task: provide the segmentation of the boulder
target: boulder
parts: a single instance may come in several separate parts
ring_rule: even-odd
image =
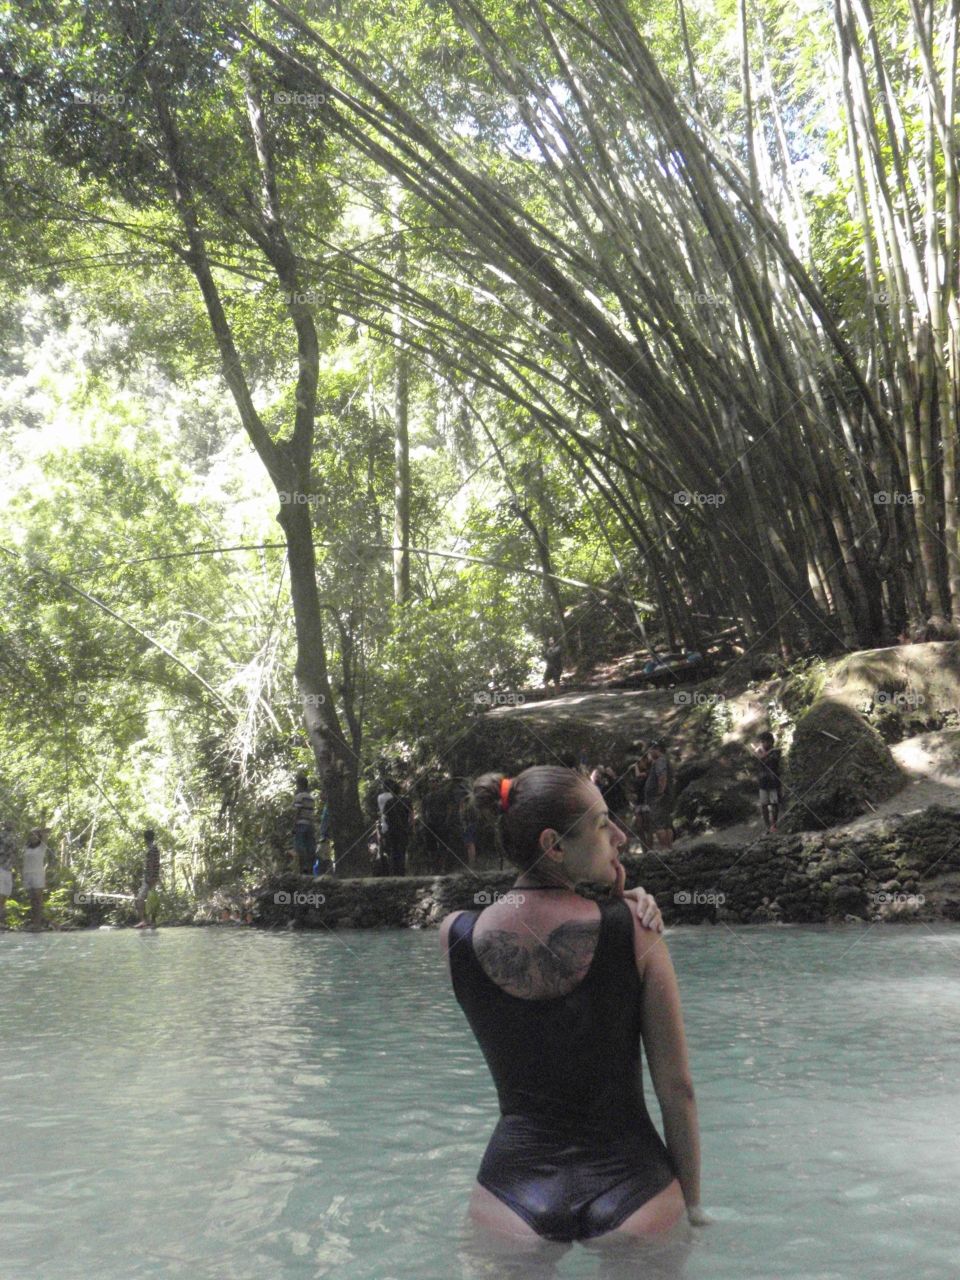
[[[896,793],[906,782],[885,742],[858,712],[845,703],[825,697],[819,701],[799,720],[787,762],[785,809],[780,818],[780,829],[786,831],[818,830],[852,820]]]
[[[757,789],[755,760],[749,751],[736,743],[708,757],[698,757],[681,767],[677,775],[677,796],[674,811],[674,821],[678,830],[697,834],[743,821],[757,814]]]

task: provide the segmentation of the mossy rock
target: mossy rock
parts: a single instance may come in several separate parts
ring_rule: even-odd
[[[850,706],[830,698],[819,700],[798,723],[786,767],[787,806],[779,825],[783,831],[821,830],[854,819],[899,791],[906,781],[880,735]]]
[[[674,810],[675,825],[684,831],[698,833],[741,822],[757,813],[757,790],[755,758],[739,744],[731,744],[707,757],[698,757],[680,768],[677,775],[678,794]]]

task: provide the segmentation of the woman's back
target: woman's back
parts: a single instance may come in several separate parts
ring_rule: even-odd
[[[583,900],[562,909],[559,904],[522,915],[505,903],[481,912],[463,912],[451,923],[449,954],[454,990],[487,1061],[496,1086],[502,1115],[549,1118],[566,1131],[617,1133],[626,1120],[649,1124],[643,1099],[640,1054],[640,979],[634,956],[634,928],[631,910],[618,898],[599,905]]]
[[[497,1089],[501,1117],[485,1151],[477,1183],[548,1239],[567,1240],[591,1238],[611,1229],[629,1213],[673,1184],[676,1173],[666,1147],[648,1115],[643,1096],[640,1055],[640,978],[634,958],[634,925],[631,911],[620,898],[555,915],[558,921],[548,932],[551,913],[539,911],[536,919],[545,928],[541,940],[528,944],[522,936],[531,919],[510,918],[486,912],[463,911],[449,924],[448,953],[455,994],[480,1045]],[[516,990],[569,988],[556,995],[522,996],[506,991],[490,973],[511,977]],[[498,964],[489,971],[479,961],[485,950],[488,960],[495,950]],[[556,960],[545,962],[548,944],[558,947]],[[573,940],[568,961],[561,954],[568,938]],[[478,942],[474,947],[478,923],[488,916]]]
[[[442,922],[440,933],[456,996],[483,1053],[496,1086],[501,1116],[482,1161],[471,1201],[471,1217],[497,1231],[531,1233],[553,1241],[587,1240],[621,1231],[629,1236],[668,1229],[682,1213],[684,1193],[698,1194],[698,1154],[675,980],[665,948],[645,932],[622,897],[625,873],[618,854],[627,839],[596,788],[565,767],[534,766],[513,779],[494,772],[476,780],[472,792],[477,809],[495,818],[498,839],[522,875],[514,890],[484,911],[454,912]],[[641,1029],[661,1107],[669,1107],[675,1142],[669,1153],[645,1109],[641,1077]],[[579,883],[608,886],[614,894],[597,905],[573,892]],[[683,1085],[683,1115],[671,1102]],[[674,1149],[685,1167],[678,1171],[671,1156]]]

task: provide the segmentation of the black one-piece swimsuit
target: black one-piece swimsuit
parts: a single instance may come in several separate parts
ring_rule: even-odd
[[[667,1149],[649,1117],[644,1100],[640,1051],[640,978],[635,965],[632,915],[626,902],[615,899],[600,903],[601,923],[594,957],[583,980],[565,996],[531,1000],[507,994],[483,970],[473,948],[473,931],[480,911],[465,911],[452,922],[447,941],[454,991],[483,1052],[497,1088],[501,1117],[485,1151],[477,1180],[548,1240],[568,1242],[587,1239],[612,1231],[676,1177]]]

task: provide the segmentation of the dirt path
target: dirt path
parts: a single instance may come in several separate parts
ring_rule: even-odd
[[[867,814],[832,829],[836,833],[866,828],[885,817],[911,815],[934,805],[960,809],[960,768],[956,762],[958,733],[951,731],[930,733],[908,739],[891,747],[892,754],[909,781],[902,790]],[[763,833],[763,823],[759,816],[754,820],[697,836],[677,839],[676,847],[690,848],[705,842],[725,846],[739,846],[758,839]]]

